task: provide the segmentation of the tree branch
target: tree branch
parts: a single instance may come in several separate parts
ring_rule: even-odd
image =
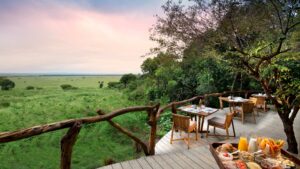
[[[299,104],[298,106],[294,106],[293,111],[291,115],[290,120],[293,122],[296,116],[299,111]]]
[[[292,25],[287,29],[290,30],[300,24],[300,22],[296,22],[296,23]]]
[[[282,21],[282,18],[281,18],[279,10],[276,5],[273,1],[274,0],[270,0],[271,3],[276,11],[276,12],[279,22],[282,34],[283,33],[284,33]]]
[[[283,53],[290,51],[292,49],[288,49],[281,51],[280,52],[282,45],[283,41],[281,42],[280,43],[276,51],[277,52],[271,53],[271,54],[264,57],[261,57],[258,63],[256,64],[255,71],[258,72],[261,65],[263,63],[268,60],[270,60],[276,56]]]

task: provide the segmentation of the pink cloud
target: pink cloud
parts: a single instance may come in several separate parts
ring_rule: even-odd
[[[149,34],[148,30],[155,21],[154,17],[135,12],[122,13],[122,15],[97,12],[74,7],[57,6],[53,5],[46,9],[42,8],[35,9],[27,7],[21,8],[4,15],[0,14],[0,36],[5,38],[0,38],[0,55],[1,59],[0,66],[0,72],[45,72],[49,71],[72,72],[113,73],[140,72],[140,66],[143,60],[140,56],[148,52],[149,48],[155,45],[149,39]]]

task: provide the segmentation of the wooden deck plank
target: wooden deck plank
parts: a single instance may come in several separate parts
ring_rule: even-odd
[[[176,164],[182,168],[191,168],[191,166],[186,163],[186,162],[182,160],[177,156],[173,153],[172,154],[168,154],[169,158],[171,158]]]
[[[132,168],[129,162],[127,161],[123,161],[125,162],[121,162],[121,165],[123,169],[135,169],[133,168]]]
[[[101,168],[102,169],[113,169],[111,165],[108,165]]]
[[[183,168],[179,165],[177,163],[173,158],[172,160],[171,154],[166,154],[164,155],[158,155],[157,157],[161,158],[162,159],[168,163],[172,168],[177,169],[181,169]]]
[[[197,151],[191,151],[191,153],[192,153],[197,157],[201,159],[201,160],[212,168],[220,168],[217,165],[215,160],[208,157],[209,156],[211,156],[211,153],[207,153],[203,148],[199,149],[198,147]]]
[[[158,162],[153,158],[155,156],[150,156],[146,158],[145,159],[153,169],[163,169],[161,164]]]
[[[138,160],[137,158],[137,161],[143,169],[152,169],[152,168],[148,162],[143,158],[139,158]]]
[[[164,169],[167,168],[167,169],[171,169],[172,168],[169,164],[164,161],[166,160],[164,160],[160,157],[156,155],[156,156],[151,157]]]
[[[122,167],[120,163],[116,163],[116,164],[111,165],[113,169],[122,169]]]
[[[141,166],[140,165],[137,161],[138,160],[133,160],[129,161],[130,166],[134,169],[141,168],[143,167]]]
[[[179,158],[179,160],[186,162],[190,167],[187,168],[192,168],[197,169],[202,167],[200,166],[195,163],[190,159],[186,157],[186,156],[181,153],[175,152],[177,153],[173,153]]]
[[[202,158],[199,158],[193,155],[191,152],[187,151],[183,151],[182,153],[187,157],[191,159],[192,161],[200,166],[202,167],[200,168],[207,169],[213,168],[211,167],[205,163],[204,164],[203,160],[200,159]]]

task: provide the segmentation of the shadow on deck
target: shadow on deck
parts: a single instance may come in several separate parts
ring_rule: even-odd
[[[246,116],[246,120],[244,124],[238,119],[234,119],[234,121],[237,137],[232,139],[228,140],[224,137],[217,137],[209,136],[208,138],[204,137],[197,140],[199,141],[192,140],[189,151],[183,141],[174,141],[173,144],[170,144],[170,132],[169,132],[157,142],[155,150],[156,150],[156,155],[153,156],[143,157],[136,160],[127,161],[107,166],[102,167],[101,169],[129,169],[144,168],[142,169],[171,168],[179,169],[186,168],[192,168],[215,169],[219,168],[216,163],[208,149],[209,143],[216,142],[238,142],[239,135],[252,136],[262,136],[285,140],[286,139],[282,123],[279,117],[271,106],[271,110],[267,112],[259,111],[259,116],[256,120],[256,125],[252,120],[252,115]],[[300,116],[297,116],[295,120],[294,127],[295,133],[298,143],[300,143],[300,132],[296,132],[300,130]],[[226,112],[229,112],[228,108],[226,108],[208,117],[208,119],[216,116],[219,117],[225,117]],[[216,132],[221,134],[225,134],[225,131],[219,130],[217,128]],[[177,133],[174,136],[176,137],[180,135]],[[285,145],[285,150],[288,145]],[[206,124],[203,126],[206,127]],[[212,131],[212,127],[210,130]]]

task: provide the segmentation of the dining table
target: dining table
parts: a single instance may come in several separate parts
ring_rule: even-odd
[[[229,108],[230,112],[234,112],[233,111],[234,106],[239,105],[241,104],[249,101],[249,99],[241,98],[243,97],[237,97],[230,96],[226,97],[219,97],[220,105],[220,109],[223,109],[223,102],[225,102],[229,103]]]
[[[191,115],[193,115],[199,118],[195,120],[199,121],[197,123],[197,128],[199,132],[200,133],[204,133],[209,132],[204,130],[203,131],[204,121],[206,117],[215,113],[219,110],[219,109],[208,107],[201,105],[203,106],[195,105],[185,105],[187,106],[182,106],[177,108],[177,110],[188,114]],[[203,137],[202,135],[201,137]]]

